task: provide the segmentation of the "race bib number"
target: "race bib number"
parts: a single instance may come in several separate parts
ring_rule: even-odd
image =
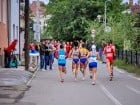
[[[90,57],[89,59],[89,63],[93,62],[97,62],[97,57]]]
[[[65,55],[59,55],[59,59],[65,59]]]

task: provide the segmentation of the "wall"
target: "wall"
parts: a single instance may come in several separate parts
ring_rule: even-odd
[[[8,29],[7,20],[8,22],[7,17],[7,0],[0,0],[0,47],[1,49],[0,56],[3,56],[3,52],[4,48],[6,48],[8,45]],[[2,61],[2,60],[0,57],[0,61],[1,63]],[[0,63],[0,67],[2,64]]]
[[[9,30],[10,28],[9,33],[9,40],[10,44],[15,38],[16,40],[17,38],[18,42],[16,46],[16,50],[15,53],[18,54],[19,54],[19,4],[19,0],[11,0],[10,11],[11,13],[9,19],[10,20],[9,23],[10,24],[9,27],[10,25]]]

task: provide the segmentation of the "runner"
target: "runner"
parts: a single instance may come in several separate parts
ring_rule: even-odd
[[[97,51],[96,50],[96,46],[92,46],[92,48],[90,52],[89,53],[89,65],[90,77],[92,80],[92,85],[95,85],[95,83],[97,72],[97,58],[99,58],[99,55]]]
[[[75,77],[75,80],[77,80],[78,71],[79,63],[79,51],[78,42],[74,42],[74,46],[72,50],[70,51],[69,56],[70,58],[72,55],[72,60],[73,58],[72,63],[72,70]]]
[[[114,46],[113,48],[112,45],[110,42],[110,40],[107,44],[107,45],[104,49],[104,53],[106,57],[107,66],[110,77],[110,81],[112,81],[113,73],[113,64],[115,52]]]
[[[63,84],[64,80],[64,73],[66,73],[66,52],[64,50],[64,46],[62,45],[60,45],[60,50],[58,52],[58,67],[60,75],[60,79],[62,80],[60,80]]]
[[[116,55],[116,48],[114,44],[113,45],[112,40],[110,40],[110,44],[112,47],[114,52],[113,54],[113,58],[115,61]],[[111,66],[112,70],[112,77],[113,75],[113,65]]]
[[[89,54],[89,52],[86,48],[85,44],[82,44],[82,48],[80,48],[80,71],[82,72],[83,76],[83,80],[85,80],[86,71],[85,73],[85,71],[88,63],[87,59]]]

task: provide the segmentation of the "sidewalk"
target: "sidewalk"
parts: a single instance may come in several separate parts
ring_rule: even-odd
[[[27,83],[27,82],[30,78],[32,75],[32,73],[24,70],[24,67],[20,66],[17,68],[0,68],[0,86],[10,86],[21,85]]]
[[[14,103],[18,102],[24,95],[25,91],[27,91],[30,87],[25,84],[30,80],[31,76],[32,78],[33,73],[24,70],[24,66],[20,66],[17,68],[0,68],[0,105],[14,105]]]

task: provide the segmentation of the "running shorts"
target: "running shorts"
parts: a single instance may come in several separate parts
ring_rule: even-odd
[[[113,57],[106,57],[106,61],[107,60],[111,63],[113,63],[114,60]]]
[[[64,67],[66,64],[62,64],[60,63],[57,65],[62,66]]]
[[[73,61],[76,65],[79,61],[79,59],[73,59]]]
[[[89,68],[97,68],[97,62],[92,62],[90,63],[89,64]]]
[[[80,62],[83,64],[85,64],[87,60],[87,58],[80,58]]]

